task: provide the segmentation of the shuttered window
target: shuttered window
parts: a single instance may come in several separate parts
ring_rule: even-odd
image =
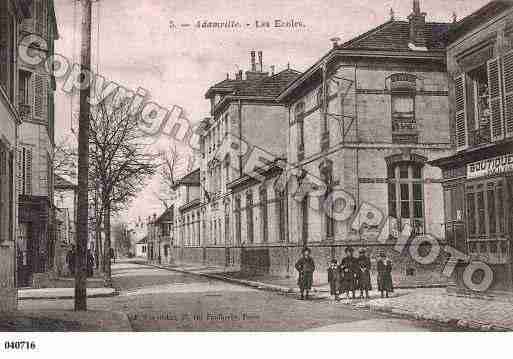
[[[32,195],[32,151],[30,148],[22,147],[22,149],[18,151],[18,182],[19,194],[26,195]]]
[[[502,98],[501,75],[499,59],[495,58],[487,62],[490,101],[491,117],[491,138],[493,142],[504,138],[503,127]]]
[[[504,119],[505,125],[506,137],[510,137],[513,136],[513,50],[504,55],[503,60],[503,68],[504,90]]]
[[[455,142],[457,151],[465,149],[468,145],[468,136],[466,126],[466,98],[465,77],[465,73],[455,79]]]
[[[45,117],[47,105],[47,84],[45,78],[41,75],[35,73],[33,77],[34,87],[34,117],[42,121]]]

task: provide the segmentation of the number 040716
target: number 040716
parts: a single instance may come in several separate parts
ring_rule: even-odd
[[[36,348],[36,343],[33,341],[5,341],[4,344],[4,349],[7,350],[14,350],[18,351],[25,350],[35,350]]]

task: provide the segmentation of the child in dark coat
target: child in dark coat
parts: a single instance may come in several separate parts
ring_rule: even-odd
[[[338,266],[337,260],[333,258],[333,261],[332,259],[328,268],[328,280],[330,287],[330,294],[332,298],[333,299],[338,300],[339,289],[340,279],[340,272]]]
[[[381,293],[382,299],[385,294],[388,299],[389,293],[393,293],[393,284],[391,272],[392,272],[392,263],[390,259],[387,259],[385,253],[381,251],[380,256],[377,262],[378,282],[378,289]]]
[[[360,269],[358,279],[358,287],[360,290],[360,298],[363,298],[363,294],[365,291],[365,298],[369,300],[369,291],[372,290],[371,279],[370,275],[371,265],[371,260],[367,257],[365,249],[361,249],[359,252],[358,262]]]

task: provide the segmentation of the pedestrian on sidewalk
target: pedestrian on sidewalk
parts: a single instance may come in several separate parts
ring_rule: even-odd
[[[113,247],[109,248],[109,255],[113,263],[115,264],[115,253],[113,248],[111,248]]]
[[[92,277],[94,273],[94,268],[95,260],[93,255],[91,249],[88,249],[87,256],[87,277]]]
[[[309,291],[311,290],[313,279],[313,273],[315,270],[315,264],[313,260],[310,255],[310,249],[306,247],[302,251],[302,257],[296,262],[295,267],[298,272],[299,272],[298,283],[301,295],[301,300],[305,299],[305,291],[306,293],[306,299],[309,300]]]
[[[382,299],[385,294],[388,299],[389,293],[393,293],[393,284],[391,272],[392,272],[392,264],[391,260],[387,258],[385,252],[381,251],[379,255],[379,258],[377,262],[378,280],[378,289],[381,293]]]
[[[328,271],[328,280],[330,287],[330,295],[332,299],[337,300],[339,299],[338,294],[339,294],[340,276],[340,269],[339,271],[338,263],[336,259],[332,259],[329,266]]]
[[[353,255],[354,249],[351,247],[346,247],[345,252],[346,256],[342,260],[340,265],[341,269],[341,293],[346,292],[346,296],[349,300],[349,292],[352,292],[352,299],[356,298],[355,294],[357,285],[356,280],[357,273],[359,270],[357,259]]]
[[[370,259],[366,254],[366,250],[362,248],[359,251],[358,263],[359,267],[358,284],[358,288],[360,291],[360,298],[362,299],[364,298],[363,294],[365,291],[365,298],[369,300],[369,291],[372,290],[370,273],[371,267],[371,263]]]
[[[75,266],[76,258],[75,245],[72,245],[66,255],[66,262],[71,276],[73,276],[75,273]]]

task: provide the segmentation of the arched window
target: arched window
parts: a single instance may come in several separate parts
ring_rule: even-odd
[[[288,208],[287,193],[286,189],[275,189],[276,207],[276,217],[278,232],[278,238],[280,242],[285,242],[287,238],[287,227],[288,217],[287,219]]]
[[[423,179],[422,172],[423,164],[414,162],[400,162],[388,165],[388,187],[389,209],[389,216],[398,219],[399,229],[407,223],[411,225],[415,234],[423,234],[425,229],[424,210]]]

